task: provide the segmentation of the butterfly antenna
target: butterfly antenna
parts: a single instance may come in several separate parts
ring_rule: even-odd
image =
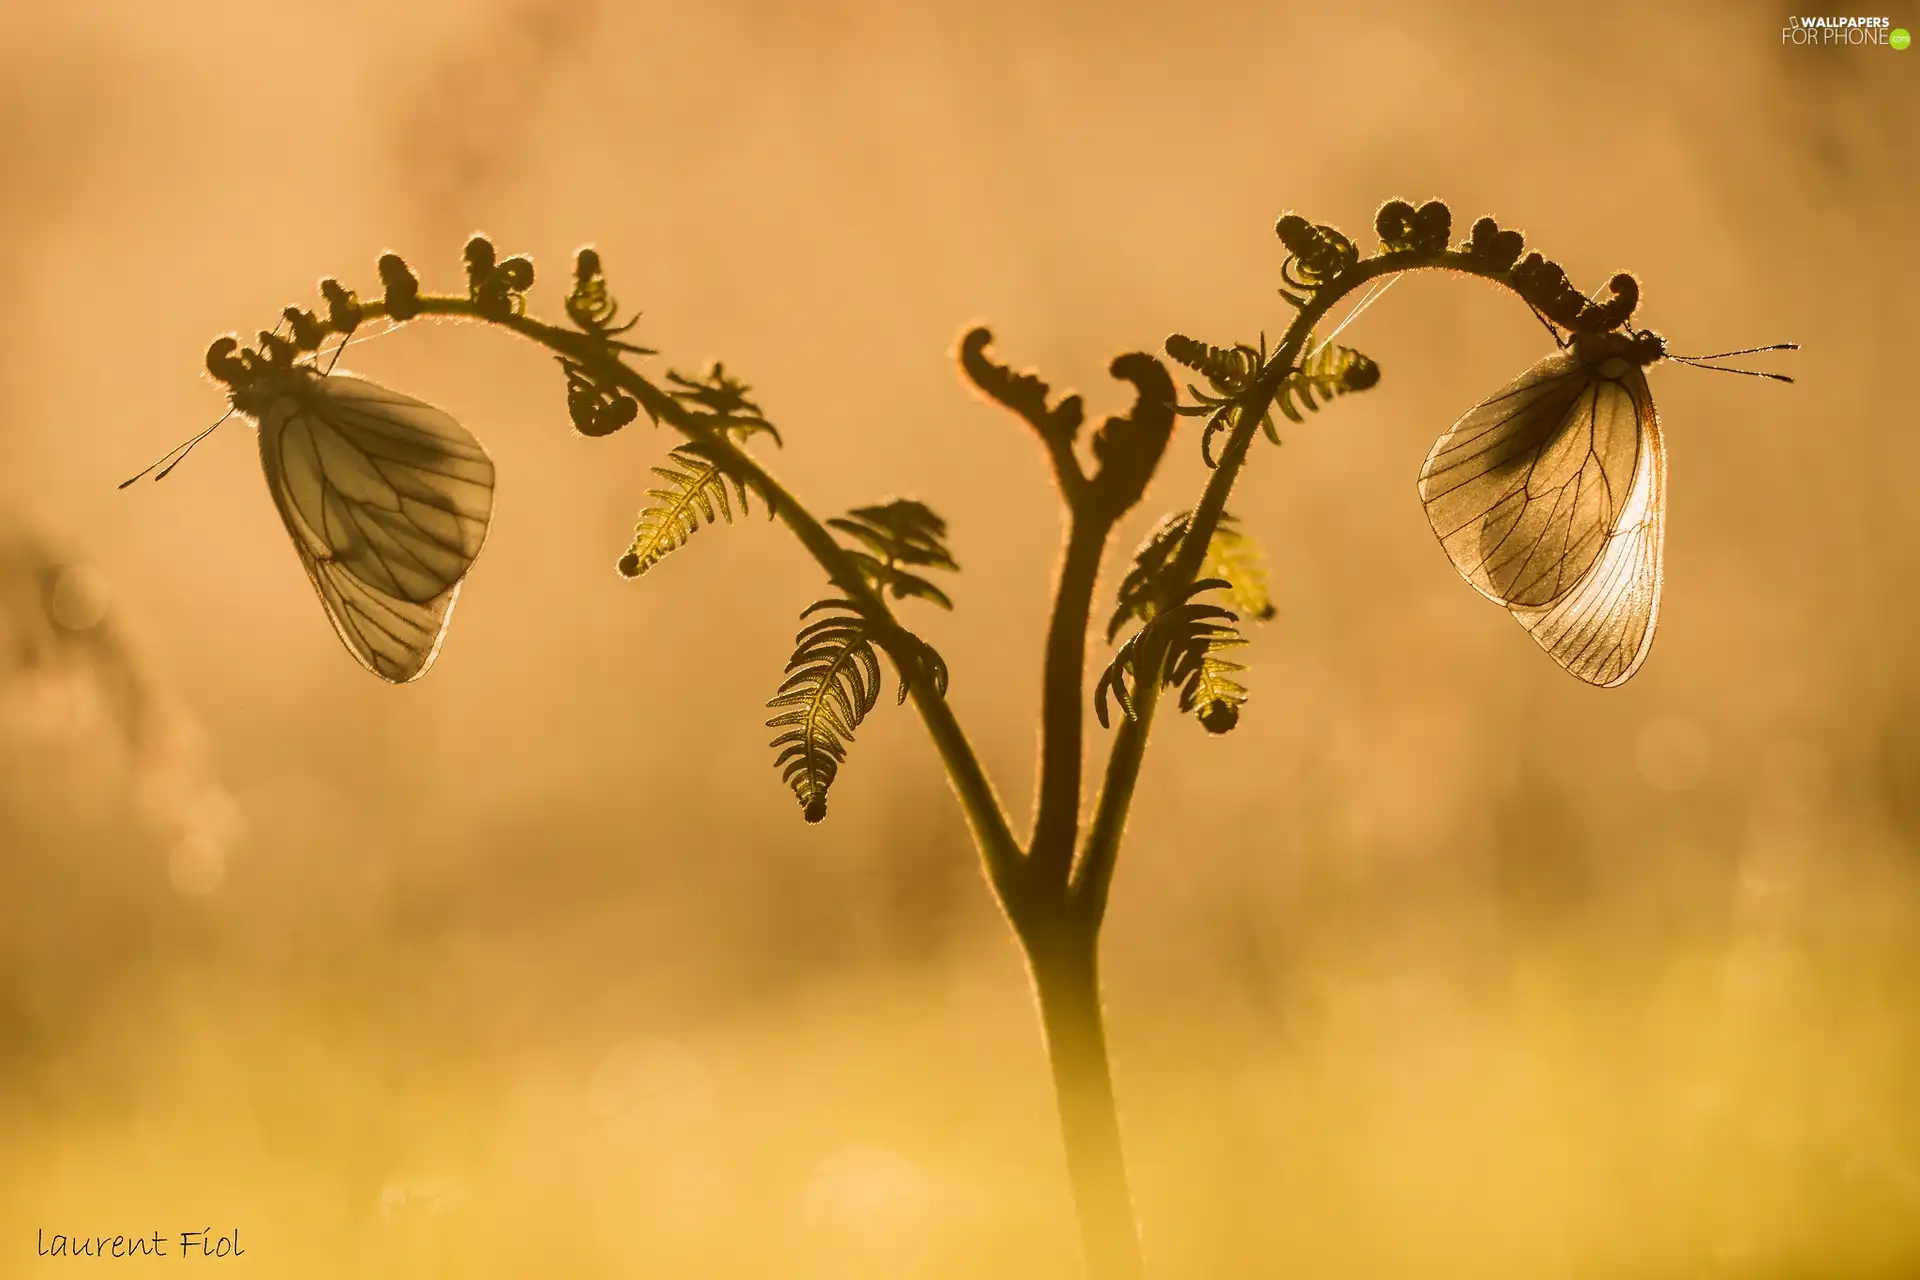
[[[1329,345],[1346,328],[1401,278],[1396,274],[1383,283],[1375,282],[1361,299],[1333,331],[1308,354],[1305,361],[1310,361]]]
[[[1790,342],[1773,344],[1710,354],[1697,357],[1669,357],[1676,359],[1682,359],[1698,361],[1707,361],[1736,356],[1774,351],[1790,351],[1799,349],[1799,344]]]
[[[1786,342],[1716,353],[1696,357],[1668,356],[1672,360],[1694,367],[1713,371],[1733,373],[1789,383],[1795,381],[1792,377],[1783,374],[1754,370],[1731,368],[1709,362],[1732,357],[1776,351],[1790,351],[1800,349],[1797,343]]]
[[[1732,368],[1718,365],[1706,364],[1694,359],[1678,357],[1668,357],[1673,361],[1709,371],[1723,372],[1748,376],[1754,376],[1791,384],[1795,379],[1788,375],[1771,372]]]
[[[158,473],[155,477],[156,482],[166,477],[191,451],[196,445],[210,435],[232,415],[231,407],[219,420],[183,444],[171,449],[154,463],[136,475],[120,483],[117,488],[123,490],[158,468]]]

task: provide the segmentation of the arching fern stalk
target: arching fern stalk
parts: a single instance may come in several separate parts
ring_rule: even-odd
[[[606,437],[645,416],[680,436],[660,463],[619,570],[629,578],[648,573],[704,526],[729,522],[751,493],[799,539],[835,593],[806,606],[793,654],[770,702],[775,764],[811,823],[821,820],[856,733],[879,699],[883,650],[929,731],[975,838],[985,873],[1029,958],[1052,1068],[1086,1256],[1095,1280],[1131,1280],[1142,1272],[1106,1048],[1097,974],[1097,941],[1127,815],[1161,689],[1178,689],[1178,705],[1216,734],[1235,727],[1248,703],[1239,624],[1274,614],[1259,548],[1225,507],[1257,431],[1279,443],[1275,412],[1299,426],[1331,401],[1378,385],[1380,366],[1357,350],[1312,339],[1328,312],[1351,294],[1404,270],[1443,267],[1505,286],[1545,320],[1578,335],[1609,334],[1630,319],[1639,292],[1629,276],[1615,277],[1610,298],[1591,302],[1538,253],[1521,258],[1522,237],[1483,218],[1456,248],[1446,206],[1390,201],[1376,217],[1380,251],[1366,258],[1344,234],[1289,213],[1275,227],[1287,251],[1280,294],[1295,310],[1280,342],[1218,346],[1175,334],[1166,353],[1208,382],[1181,407],[1165,365],[1142,351],[1118,356],[1109,372],[1133,388],[1134,405],[1083,438],[1084,401],[991,360],[986,329],[967,331],[956,352],[963,375],[984,397],[1020,418],[1038,437],[1062,498],[1066,526],[1041,671],[1040,767],[1031,837],[1022,844],[945,696],[948,672],[938,652],[894,617],[891,602],[953,603],[929,573],[956,571],[943,520],[923,503],[901,497],[821,522],[750,451],[760,437],[780,442],[746,387],[716,362],[698,375],[644,376],[633,362],[653,353],[628,340],[597,251],[580,250],[565,308],[571,328],[529,318],[524,301],[535,275],[527,257],[499,258],[484,236],[466,245],[464,295],[429,296],[397,254],[380,259],[381,298],[366,302],[335,280],[321,283],[325,314],[288,307],[289,338],[263,332],[254,348],[223,337],[208,354],[209,369],[234,388],[311,359],[325,341],[371,318],[472,317],[509,329],[548,348],[564,368],[567,415],[581,436]],[[1113,728],[1102,784],[1082,830],[1087,654],[1093,595],[1114,524],[1140,500],[1172,436],[1177,414],[1206,419],[1198,444],[1211,470],[1195,505],[1165,518],[1144,540],[1119,588],[1106,639],[1137,623],[1092,690],[1097,720]]]

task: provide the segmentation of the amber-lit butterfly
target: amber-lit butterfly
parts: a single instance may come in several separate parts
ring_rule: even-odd
[[[1611,332],[1582,332],[1468,412],[1436,441],[1420,474],[1419,489],[1432,528],[1458,571],[1481,593],[1506,608],[1558,664],[1587,683],[1607,688],[1622,684],[1640,668],[1652,644],[1660,608],[1666,491],[1666,443],[1643,370],[1662,359],[1791,382],[1785,375],[1723,368],[1702,362],[1763,351],[1796,349],[1789,343],[1695,357],[1670,356],[1659,334],[1625,329]]]
[[[231,338],[209,353],[209,365],[232,385],[232,408],[256,422],[267,488],[333,627],[354,658],[381,679],[404,684],[425,673],[439,653],[462,582],[485,542],[492,511],[495,473],[491,459],[477,440],[442,409],[343,372],[322,372],[308,361],[235,358]],[[162,477],[213,427],[173,453]]]

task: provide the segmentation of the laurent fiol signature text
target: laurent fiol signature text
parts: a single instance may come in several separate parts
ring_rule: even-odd
[[[144,1235],[115,1234],[86,1236],[47,1232],[44,1228],[36,1229],[37,1254],[42,1257],[103,1258],[164,1257],[169,1256],[217,1258],[239,1257],[245,1254],[238,1228],[219,1233],[209,1226],[170,1234],[156,1230]]]

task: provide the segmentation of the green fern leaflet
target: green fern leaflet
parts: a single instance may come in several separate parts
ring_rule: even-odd
[[[857,728],[876,703],[882,675],[866,622],[849,600],[825,599],[812,604],[802,614],[803,619],[819,611],[833,611],[803,627],[796,637],[796,649],[786,668],[786,678],[767,705],[780,712],[766,722],[768,727],[783,730],[769,743],[777,752],[775,764],[801,804],[806,822],[816,823],[824,819],[828,793]]]
[[[926,505],[912,499],[896,499],[883,505],[854,508],[847,516],[828,519],[828,525],[852,536],[868,549],[847,549],[847,554],[874,590],[890,592],[897,600],[915,596],[951,610],[952,600],[938,587],[920,575],[908,571],[907,566],[959,570],[945,544],[946,522]]]
[[[1202,724],[1212,733],[1225,733],[1237,723],[1239,706],[1245,702],[1246,690],[1230,677],[1241,666],[1218,658],[1214,650],[1245,643],[1233,626],[1239,619],[1231,610],[1193,600],[1197,594],[1231,586],[1222,579],[1201,579],[1183,592],[1180,602],[1156,614],[1140,630],[1121,645],[1095,688],[1095,713],[1103,728],[1111,723],[1106,700],[1110,692],[1128,720],[1136,718],[1138,693],[1144,681],[1157,678],[1167,687],[1179,687],[1182,712],[1198,711]]]
[[[1215,435],[1235,427],[1246,407],[1237,399],[1252,387],[1267,360],[1264,334],[1258,347],[1242,344],[1229,348],[1215,347],[1180,333],[1169,337],[1164,345],[1171,358],[1208,378],[1212,394],[1189,385],[1188,390],[1195,403],[1176,410],[1184,416],[1205,416],[1209,419],[1202,438],[1203,458],[1210,467],[1218,464],[1210,451]],[[1302,410],[1315,411],[1325,402],[1346,393],[1365,390],[1377,385],[1381,374],[1378,364],[1359,351],[1329,343],[1314,351],[1309,335],[1310,356],[1278,385],[1271,405],[1264,410],[1260,425],[1273,444],[1281,443],[1270,409],[1274,407],[1296,424],[1304,421]]]
[[[749,509],[747,486],[736,476],[730,476],[717,458],[709,454],[699,441],[676,445],[665,464],[651,469],[668,487],[651,489],[647,495],[656,501],[641,512],[629,550],[618,560],[618,570],[624,578],[636,578],[687,542],[703,523],[734,522],[733,498],[737,498],[743,516]],[[774,514],[769,502],[769,519]]]
[[[1233,513],[1222,511],[1199,575],[1203,578],[1223,579],[1229,584],[1230,602],[1242,616],[1260,621],[1270,620],[1275,613],[1262,551],[1253,536],[1245,531]],[[1105,632],[1109,643],[1129,620],[1150,621],[1157,600],[1165,595],[1172,562],[1186,533],[1191,513],[1182,511],[1163,518],[1142,543],[1117,592],[1116,608]]]

